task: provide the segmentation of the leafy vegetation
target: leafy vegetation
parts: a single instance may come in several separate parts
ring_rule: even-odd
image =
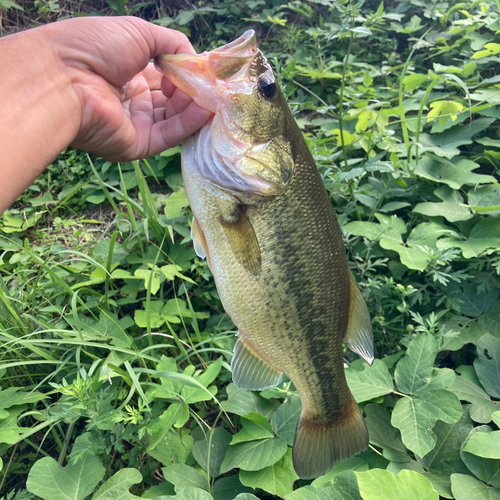
[[[228,42],[250,26],[258,31],[261,47],[274,65],[292,109],[305,134],[343,226],[350,261],[372,315],[377,357],[372,368],[355,359],[346,370],[347,381],[366,418],[371,448],[311,482],[298,479],[291,464],[291,447],[301,403],[291,383],[258,394],[237,389],[231,382],[230,365],[235,329],[223,311],[206,263],[195,256],[190,240],[190,212],[181,181],[179,147],[140,162],[115,164],[71,150],[64,152],[0,221],[0,454],[2,499],[135,499],[241,500],[279,498],[290,500],[343,499],[500,499],[500,226],[499,57],[500,3],[408,0],[384,3],[319,0],[249,0],[236,2],[197,3],[195,7],[162,12],[148,3],[108,2],[109,13],[137,13],[159,24],[187,32],[200,50]],[[35,2],[34,15],[58,16],[61,2]],[[6,18],[13,20],[26,5],[0,0]]]

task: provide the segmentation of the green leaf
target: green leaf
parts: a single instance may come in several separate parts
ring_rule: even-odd
[[[496,214],[500,213],[500,186],[491,184],[489,185],[478,186],[474,189],[471,189],[468,193],[468,201],[470,208],[478,212],[487,212],[491,214]]]
[[[255,495],[248,493],[244,493],[240,494],[236,497],[235,496],[234,500],[260,500]],[[227,500],[231,500],[233,499],[229,499]]]
[[[152,436],[149,445],[147,449],[148,453],[156,447],[165,437],[172,426],[177,423],[181,422],[185,423],[184,414],[185,416],[185,404],[178,402],[169,405],[165,412],[159,417],[158,425],[162,428]],[[159,453],[164,453],[164,450]]]
[[[484,333],[484,329],[476,320],[459,315],[452,315],[442,323],[443,325],[445,334],[449,334],[449,337],[445,337],[441,349],[443,351],[445,350],[456,351],[462,348],[465,344],[470,343],[476,344],[479,339]],[[457,335],[451,336],[452,332]]]
[[[487,432],[489,433],[482,432],[478,432],[470,436],[467,444],[463,447],[463,451],[480,457],[492,459],[500,459],[500,431]]]
[[[357,478],[353,471],[345,471],[332,478],[332,480],[321,485],[312,485],[303,487],[298,489],[286,496],[286,500],[363,500],[359,492]]]
[[[360,360],[353,362],[350,368],[344,370],[348,385],[355,399],[358,403],[370,400],[383,395],[388,394],[392,391],[394,387],[391,377],[385,364],[380,359],[375,359],[373,365],[370,367],[365,363]],[[356,367],[361,367],[361,370],[357,371]]]
[[[212,391],[208,392],[201,387],[188,386],[184,386],[181,391],[181,396],[187,404],[191,404],[212,399],[211,393],[215,394],[218,389],[214,386],[208,387],[216,378],[220,372],[223,358],[219,357],[215,362],[211,363],[205,371],[199,375],[193,376],[194,380],[206,388],[212,389]]]
[[[472,404],[469,410],[469,414],[474,421],[481,423],[487,423],[491,421],[491,416],[497,406],[491,400],[489,396],[479,385],[463,376],[457,376],[453,384],[449,389],[452,392],[461,400],[466,401]]]
[[[279,461],[272,465],[256,471],[249,471],[241,470],[239,474],[242,484],[254,488],[260,488],[269,493],[283,497],[293,491],[293,483],[299,478],[293,469],[292,458],[292,451],[289,447],[287,451]]]
[[[471,210],[467,207],[463,205],[455,203],[451,203],[446,201],[441,203],[427,202],[419,203],[413,208],[413,212],[433,217],[437,217],[438,216],[446,218],[449,222],[464,221],[473,217]]]
[[[277,409],[271,419],[272,428],[278,437],[284,440],[289,445],[292,447],[295,435],[296,427],[300,414],[302,406],[300,397],[296,395],[292,395]]]
[[[258,413],[253,412],[248,414],[241,418],[242,429],[232,437],[231,444],[232,445],[242,442],[250,441],[258,439],[271,438],[274,436],[272,428],[267,419]]]
[[[426,389],[431,374],[433,370],[433,364],[439,348],[439,343],[435,338],[428,334],[422,334],[412,340],[404,357],[398,362],[395,372],[395,379],[398,389],[402,392],[408,394],[416,394],[421,391]]]
[[[448,100],[444,100],[442,101],[435,101],[430,104],[431,111],[428,112],[427,117],[428,122],[429,122],[439,117],[439,122],[442,126],[442,124],[446,123],[449,115],[452,121],[456,121],[457,115],[465,108],[460,102]]]
[[[216,481],[212,489],[212,494],[215,500],[232,500],[236,498],[245,498],[240,494],[251,493],[253,490],[250,488],[242,485],[237,474],[232,476],[221,478]],[[251,500],[253,496],[251,494],[247,500]]]
[[[0,410],[6,409],[12,406],[17,405],[21,405],[38,402],[49,397],[37,391],[27,392],[24,388],[18,387],[9,387],[3,390],[0,389]],[[22,389],[19,393],[18,391]]]
[[[424,133],[420,134],[420,148],[425,152],[430,152],[440,157],[451,159],[461,153],[458,147],[472,143],[472,137],[476,134],[488,128],[496,120],[489,118],[480,118],[475,120],[470,124],[458,125],[438,134],[430,134]],[[419,172],[426,159],[422,158],[414,172],[418,175],[422,175]],[[492,177],[473,174],[483,178],[484,180],[476,182],[492,182]],[[453,188],[457,190],[460,186]],[[489,181],[484,179],[489,177]],[[463,162],[468,160],[459,160]]]
[[[231,436],[228,431],[221,427],[218,427],[214,429],[213,433],[207,432],[205,438],[195,443],[192,452],[194,457],[202,468],[206,471],[208,466],[210,477],[217,477],[220,475],[221,465],[228,449],[231,440]]]
[[[207,477],[203,475],[192,467],[182,464],[176,464],[162,468],[163,473],[166,480],[175,485],[177,492],[185,488],[200,488],[209,491],[209,486]]]
[[[492,396],[496,398],[500,398],[500,339],[486,333],[477,343],[478,358],[474,362],[474,367],[481,383],[487,392]]]
[[[380,246],[385,249],[394,251],[398,253],[402,264],[408,268],[420,271],[422,271],[426,269],[430,259],[429,255],[421,249],[406,246],[402,243],[384,238],[380,239]]]
[[[105,469],[102,465],[102,460],[100,457],[87,454],[75,464],[71,459],[66,467],[62,467],[51,457],[46,457],[39,460],[34,464],[30,471],[27,482],[27,490],[45,500],[82,500],[92,493],[94,489],[105,475]],[[77,438],[75,443],[86,438],[85,433]]]
[[[494,217],[490,216],[482,220],[473,227],[467,240],[463,241],[455,238],[443,238],[438,243],[438,248],[445,249],[453,247],[457,247],[462,249],[464,257],[468,259],[477,257],[486,250],[490,248],[499,248],[500,246],[500,232],[500,217]]]
[[[18,427],[18,416],[28,407],[25,405],[12,406],[9,410],[4,410],[2,417],[0,420],[0,443],[13,444],[17,443],[22,433],[28,431],[30,428]],[[5,412],[8,412],[8,416],[5,416]]]
[[[279,404],[278,402],[272,402],[261,397],[257,392],[247,391],[238,388],[232,383],[227,386],[228,401],[222,404],[224,411],[242,416],[254,412],[259,413],[265,417],[270,419]]]
[[[456,396],[448,391],[439,389],[421,392],[412,398],[405,397],[398,400],[392,414],[391,423],[401,431],[403,444],[420,456],[424,456],[434,448],[437,438],[432,429],[438,419],[448,423],[453,423],[459,420],[462,412],[461,404]]]
[[[403,80],[404,87],[405,91],[411,91],[415,89],[425,82],[429,79],[428,75],[415,73],[416,74],[409,75],[404,77]]]
[[[489,57],[500,53],[500,44],[494,43],[486,43],[483,50],[480,50],[474,53],[471,57],[473,59],[480,59],[485,57]]]
[[[212,495],[206,491],[202,489],[194,487],[187,487],[182,489],[174,496],[160,496],[153,499],[154,500],[166,500],[170,499],[181,500],[213,500]]]
[[[470,160],[459,157],[454,158],[451,162],[434,157],[424,156],[415,168],[415,174],[421,177],[437,182],[446,184],[453,189],[460,189],[462,185],[476,185],[480,183],[488,183],[495,182],[495,178],[489,175],[477,174],[472,171],[476,169],[481,165]],[[451,157],[460,152],[457,150]]]
[[[410,461],[410,459],[407,455],[407,448],[402,444],[400,433],[396,428],[391,425],[389,412],[383,406],[374,404],[369,404],[364,406],[364,411],[366,415],[365,422],[369,432],[370,444],[383,448],[384,452],[384,456],[390,455],[392,460],[400,462]]]
[[[144,269],[137,269],[134,274],[135,277],[139,278],[144,280],[144,287],[149,290],[152,295],[155,295],[158,291],[160,287],[160,274],[158,270]]]
[[[470,475],[456,474],[452,474],[451,477],[452,492],[456,500],[500,500],[500,490],[488,487],[486,485]]]
[[[177,463],[186,463],[190,455],[193,448],[194,440],[192,436],[188,434],[187,429],[182,429],[181,432],[170,429],[163,435],[162,439],[158,442],[155,436],[154,447],[147,449],[147,454],[159,461],[162,465],[167,466]]]
[[[464,411],[460,419],[456,423],[450,424],[438,421],[434,427],[433,431],[437,439],[435,447],[428,454],[421,458],[417,457],[418,462],[428,471],[432,473],[425,476],[433,483],[435,488],[441,496],[448,498],[452,498],[451,491],[450,474],[455,473],[468,473],[467,468],[462,461],[460,453],[460,447],[472,429],[473,425],[467,411]]]
[[[369,465],[366,460],[358,457],[354,457],[348,460],[336,463],[330,471],[312,481],[312,486],[320,486],[325,484],[334,482],[336,477],[341,474],[347,471],[365,471],[370,469]]]
[[[239,468],[246,471],[255,471],[273,465],[283,457],[287,450],[287,444],[282,440],[277,438],[264,439],[236,444],[229,447],[223,461],[220,469],[222,474],[234,468]]]
[[[126,468],[117,472],[103,484],[92,498],[92,500],[138,500],[140,497],[131,494],[129,490],[132,485],[139,483],[142,479],[142,474],[136,469]]]
[[[439,500],[439,496],[428,479],[421,474],[410,470],[404,470],[395,475],[385,470],[379,469],[374,469],[364,472],[357,472],[356,474],[361,495],[364,500]]]
[[[165,214],[168,219],[171,219],[182,215],[183,209],[190,205],[184,189],[180,188],[179,190],[171,194],[167,199],[165,206]]]

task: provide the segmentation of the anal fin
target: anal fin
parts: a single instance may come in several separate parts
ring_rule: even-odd
[[[365,302],[354,278],[351,272],[350,277],[350,307],[348,325],[346,333],[343,340],[345,344],[371,366],[374,359],[374,353],[373,336],[370,316]]]
[[[261,270],[261,254],[259,244],[253,228],[240,206],[230,217],[221,217],[221,223],[235,257],[246,269],[254,275],[259,275]]]
[[[232,378],[236,386],[245,390],[265,390],[277,386],[282,380],[282,372],[276,369],[266,361],[249,345],[243,339],[240,334],[234,347],[233,357],[231,362]]]

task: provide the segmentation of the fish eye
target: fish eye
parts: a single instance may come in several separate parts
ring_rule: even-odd
[[[275,95],[276,91],[276,82],[268,76],[266,75],[259,80],[259,90],[262,96],[266,98],[271,98]]]

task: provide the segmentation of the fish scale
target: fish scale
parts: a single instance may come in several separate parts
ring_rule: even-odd
[[[197,254],[207,257],[224,308],[240,331],[232,362],[233,380],[238,387],[251,390],[262,390],[279,384],[283,371],[295,385],[302,401],[302,409],[293,445],[293,462],[298,475],[303,478],[316,477],[328,471],[336,461],[349,458],[368,447],[368,433],[361,414],[348,388],[344,373],[342,341],[371,364],[374,357],[369,314],[348,265],[336,216],[312,156],[280,90],[275,84],[270,66],[257,47],[254,33],[250,31],[227,46],[196,56],[162,56],[155,61],[158,69],[203,107],[215,113],[215,119],[184,143],[182,153],[183,176],[187,195],[194,215],[192,234]]]

